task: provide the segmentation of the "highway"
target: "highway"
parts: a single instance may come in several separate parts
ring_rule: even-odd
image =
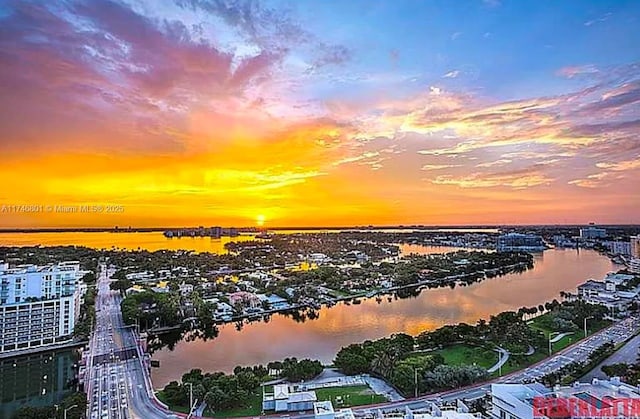
[[[94,419],[165,418],[180,417],[165,410],[153,397],[150,378],[134,328],[124,326],[120,308],[121,297],[117,291],[113,291],[109,289],[111,271],[108,271],[105,265],[101,265],[97,284],[98,290],[96,298],[96,322],[95,329],[90,341],[87,367],[86,390],[88,401],[87,418]]]

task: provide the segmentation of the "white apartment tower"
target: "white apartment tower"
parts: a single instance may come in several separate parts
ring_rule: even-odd
[[[10,269],[7,263],[0,263],[0,352],[24,349],[71,340],[76,320],[78,317],[83,288],[80,284],[81,271],[79,262],[62,262],[56,265],[38,266],[34,265],[21,265]]]
[[[630,239],[630,253],[632,258],[640,258],[640,235],[635,235],[637,236],[631,236]]]
[[[634,273],[640,274],[640,235],[630,236],[630,248],[631,258],[629,262],[629,270]]]

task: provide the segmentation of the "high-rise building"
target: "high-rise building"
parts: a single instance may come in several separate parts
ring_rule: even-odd
[[[513,233],[507,233],[499,236],[497,240],[497,252],[520,251],[543,251],[546,247],[544,242],[540,236],[531,234]]]
[[[630,242],[620,241],[612,241],[607,243],[610,253],[616,255],[631,256],[631,247]]]
[[[11,268],[5,263],[0,265],[0,352],[29,348],[65,341],[71,339],[81,303],[82,293],[87,288],[81,286],[80,277],[85,273],[80,270],[79,262],[63,262],[56,265],[39,266],[33,265],[23,265]]]
[[[631,257],[636,258],[640,258],[640,235],[635,235],[637,236],[631,236],[630,239],[630,253]]]
[[[592,222],[588,227],[582,228],[580,230],[580,238],[588,240],[593,239],[599,238],[603,238],[607,236],[607,232],[606,229],[596,227]]]
[[[213,238],[220,238],[222,235],[222,227],[218,226],[214,226],[210,228],[210,236]]]

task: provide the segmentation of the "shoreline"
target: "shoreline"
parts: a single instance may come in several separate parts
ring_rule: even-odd
[[[422,292],[425,287],[428,289],[446,287],[453,283],[457,285],[458,280],[474,276],[479,273],[483,274],[482,279],[474,282],[481,282],[489,278],[486,273],[489,271],[496,271],[502,269],[507,269],[507,271],[492,278],[497,278],[514,272],[514,268],[521,267],[527,267],[525,271],[534,268],[529,266],[524,262],[520,262],[515,264],[505,266],[500,268],[488,269],[467,274],[445,277],[437,281],[445,283],[432,287],[427,286],[434,283],[434,279],[429,279],[410,284],[396,286],[384,289],[364,291],[351,295],[331,298],[331,300],[320,303],[312,304],[308,303],[300,304],[283,309],[273,309],[255,313],[233,316],[230,320],[214,321],[214,325],[224,325],[234,323],[248,319],[254,319],[259,320],[266,316],[274,314],[285,314],[294,310],[307,309],[319,310],[324,307],[330,308],[340,302],[351,302],[356,305],[360,303],[355,301],[363,298],[367,299],[379,296],[389,296],[394,292],[409,289],[415,289]],[[181,325],[168,326],[145,330],[148,334],[157,336],[168,332],[184,329],[184,321]]]

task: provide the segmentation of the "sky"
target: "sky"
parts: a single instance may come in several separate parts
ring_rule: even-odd
[[[0,228],[223,225],[248,226],[331,226],[413,224],[437,225],[595,223],[640,223],[640,1],[482,1],[354,0],[350,1],[108,0],[39,2],[0,0],[0,224]]]

